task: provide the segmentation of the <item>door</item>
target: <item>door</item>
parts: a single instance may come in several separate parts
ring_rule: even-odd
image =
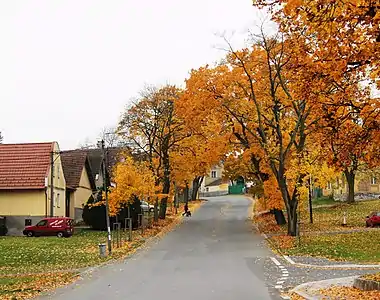
[[[46,220],[41,220],[41,221],[37,223],[35,229],[36,227],[35,234],[38,235],[48,235],[48,221]]]
[[[66,191],[65,198],[65,208],[66,214],[65,212],[66,217],[70,217],[70,202],[71,196],[70,198],[70,193],[67,189]]]

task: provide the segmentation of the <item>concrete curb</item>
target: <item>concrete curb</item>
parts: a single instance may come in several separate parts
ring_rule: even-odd
[[[294,266],[303,267],[317,268],[324,269],[380,269],[380,265],[368,265],[356,264],[328,265],[317,265],[311,264],[297,263],[292,260],[289,256],[281,254],[284,259],[289,263]]]
[[[333,286],[352,287],[355,279],[360,276],[351,276],[349,277],[337,278],[325,280],[309,282],[299,285],[288,292],[295,293],[303,297],[308,300],[316,300],[323,299],[324,296],[320,293],[320,289],[325,289]]]

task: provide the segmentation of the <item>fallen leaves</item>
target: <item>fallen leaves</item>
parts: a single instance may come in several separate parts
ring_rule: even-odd
[[[367,274],[361,277],[368,280],[376,281],[380,282],[380,271],[379,273],[371,274]]]
[[[67,272],[62,273],[48,273],[41,275],[18,276],[10,278],[0,278],[0,299],[4,300],[8,300],[23,299],[30,298],[35,296],[42,292],[57,288],[64,285],[75,281],[77,277],[75,273]]]
[[[331,287],[331,288],[319,290],[322,296],[323,294],[322,299],[337,300],[355,300],[359,299],[372,300],[376,300],[380,299],[380,291],[363,291],[356,288],[350,287]]]

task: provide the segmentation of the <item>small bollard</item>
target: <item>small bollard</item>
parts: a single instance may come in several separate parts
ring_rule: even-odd
[[[100,257],[104,258],[105,256],[106,258],[106,244],[101,244],[97,245],[99,246],[99,251]]]

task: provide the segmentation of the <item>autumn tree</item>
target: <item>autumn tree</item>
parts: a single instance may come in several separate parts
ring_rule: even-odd
[[[167,85],[161,88],[149,87],[142,91],[140,97],[124,113],[119,124],[118,131],[121,136],[128,142],[144,154],[149,162],[149,166],[156,179],[156,186],[162,186],[161,194],[168,195],[170,190],[170,177],[171,169],[170,154],[173,149],[177,147],[178,143],[188,136],[183,131],[183,125],[180,119],[178,119],[174,113],[174,101],[181,95],[181,90],[174,86]],[[163,197],[160,202],[160,218],[165,218],[167,205],[167,197]]]
[[[329,149],[329,163],[345,175],[349,189],[347,196],[347,202],[354,202],[355,176],[360,166],[368,161],[378,161],[371,145],[376,134],[379,129],[379,109],[378,100],[370,93],[378,76],[378,55],[380,38],[379,23],[379,8],[376,1],[348,1],[298,0],[278,1],[270,1],[260,0],[253,3],[259,6],[266,6],[270,8],[274,19],[287,39],[292,40],[295,48],[303,48],[308,54],[308,59],[303,62],[302,69],[314,69],[312,79],[317,78],[321,84],[314,90],[309,91],[320,96],[320,101],[324,106],[324,110],[320,113],[323,121],[319,124],[324,134],[320,136],[322,144]]]
[[[149,166],[148,162],[142,161],[137,161],[131,156],[124,154],[123,160],[115,165],[113,172],[113,180],[116,186],[112,188],[109,195],[110,215],[115,215],[122,209],[128,205],[133,203],[135,196],[139,199],[149,198],[154,196],[157,188],[156,184],[156,180]]]
[[[309,70],[299,73],[298,62],[306,57],[306,53],[293,49],[292,44],[281,36],[273,37],[268,37],[263,34],[253,44],[251,48],[235,51],[231,47],[224,64],[211,68],[207,66],[191,72],[191,76],[187,81],[186,93],[189,99],[197,99],[186,103],[200,116],[192,117],[194,121],[202,122],[211,114],[219,116],[221,122],[228,124],[231,130],[231,136],[241,143],[242,149],[250,150],[253,161],[252,165],[256,166],[256,177],[265,176],[267,181],[272,175],[287,211],[288,223],[288,234],[296,235],[297,213],[297,207],[300,195],[300,188],[306,175],[299,171],[293,178],[287,178],[287,173],[293,166],[290,162],[296,160],[301,164],[303,159],[308,136],[312,133],[319,119],[314,112],[320,109],[316,96],[304,92],[305,85],[312,86],[319,82],[311,84],[306,80],[310,78]]]

